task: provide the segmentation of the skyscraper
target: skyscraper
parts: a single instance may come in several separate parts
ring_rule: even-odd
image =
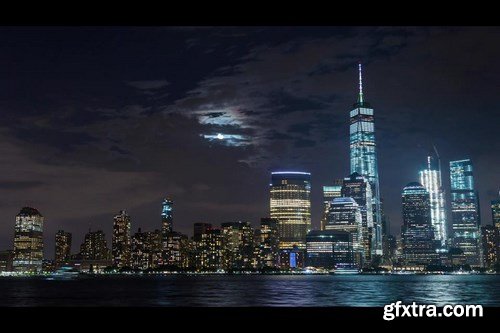
[[[323,186],[323,200],[324,208],[323,215],[321,221],[321,230],[324,230],[324,226],[325,226],[328,214],[329,208],[331,202],[334,198],[341,197],[341,191],[343,183],[343,179],[335,179],[333,185],[331,185]]]
[[[441,248],[445,248],[447,237],[446,216],[444,194],[442,185],[441,172],[439,164],[439,160],[437,160],[431,156],[427,156],[427,165],[425,169],[420,171],[419,176],[421,184],[426,188],[430,195],[431,221],[434,231],[434,235],[435,239],[439,244]]]
[[[500,192],[499,194],[499,198],[491,201],[491,202],[492,222],[495,227],[500,228]]]
[[[254,231],[249,222],[227,222],[221,224],[222,233],[224,238],[224,267],[226,271],[235,270],[250,269],[252,268],[254,249],[254,240],[253,242]]]
[[[56,267],[61,265],[70,260],[71,254],[72,238],[72,234],[63,230],[57,230],[55,237],[55,263]]]
[[[114,216],[112,246],[113,263],[117,268],[126,267],[130,265],[131,253],[131,237],[130,235],[131,221],[130,217],[124,209]]]
[[[168,198],[165,198],[162,203],[162,211],[161,215],[162,225],[161,234],[162,232],[162,254],[163,260],[166,264],[169,260],[168,246],[168,239],[169,235],[173,230],[173,201]]]
[[[432,225],[431,220],[431,215],[430,198],[429,193],[424,186],[417,182],[413,182],[406,185],[402,192],[402,211],[403,219],[402,234],[403,256],[405,264],[410,265],[416,264],[419,265],[426,265],[432,263],[437,257],[435,249],[435,245]]]
[[[324,230],[344,231],[352,234],[352,243],[356,263],[360,265],[364,264],[364,249],[362,241],[362,216],[360,207],[353,198],[347,197],[342,197],[336,198],[331,202],[327,223]]]
[[[15,225],[14,244],[14,249],[13,268],[16,271],[31,272],[42,272],[43,250],[43,232],[44,218],[37,209],[29,207],[23,207],[20,212],[16,217]]]
[[[311,209],[310,194],[311,188],[310,177],[310,173],[304,172],[273,172],[271,177],[270,192],[270,217],[278,220],[280,245],[280,249],[291,249],[295,246],[304,251],[306,244],[306,235],[311,227]]]
[[[223,236],[220,229],[212,228],[207,228],[201,235],[201,240],[196,243],[196,249],[197,253],[196,264],[197,269],[204,271],[215,271],[223,269],[223,256],[224,252],[223,243]]]
[[[162,261],[162,235],[160,230],[142,232],[140,227],[137,232],[131,237],[131,267],[139,269],[147,269],[156,268]]]
[[[373,217],[372,194],[370,185],[366,179],[356,172],[345,178],[344,177],[341,193],[343,197],[349,197],[355,200],[359,207],[361,214],[362,225],[360,243],[363,247],[364,251],[364,260],[366,264],[370,263],[372,255],[376,253],[374,248]]]
[[[260,237],[259,263],[261,268],[274,268],[278,267],[279,261],[279,255],[278,248],[279,244],[278,223],[277,219],[267,218],[261,218],[260,229],[259,235]]]
[[[453,240],[453,246],[461,249],[466,257],[467,264],[474,266],[480,265],[480,228],[478,198],[474,189],[473,166],[471,159],[463,159],[465,160],[450,161],[451,199],[452,220]]]
[[[483,263],[484,267],[488,269],[495,269],[495,265],[498,261],[499,251],[499,229],[492,225],[486,225],[481,228],[482,245]]]
[[[173,232],[173,201],[167,198],[165,198],[162,203],[162,211],[161,215],[162,225],[162,232],[165,236],[168,232]]]
[[[168,249],[167,250],[168,256],[165,264],[182,268],[188,267],[188,263],[189,259],[188,257],[187,250],[188,236],[178,232],[169,232],[167,238]]]
[[[80,247],[79,257],[84,260],[91,261],[109,260],[110,255],[110,251],[108,247],[104,232],[101,230],[93,231],[89,230],[89,232],[85,235],[84,240]]]
[[[380,196],[377,157],[375,136],[374,117],[374,109],[364,99],[362,87],[362,71],[361,64],[359,64],[359,91],[358,102],[354,104],[353,108],[350,112],[350,170],[351,174],[356,172],[367,179],[371,186],[372,194],[373,220],[373,235],[372,255],[382,255],[382,236]]]

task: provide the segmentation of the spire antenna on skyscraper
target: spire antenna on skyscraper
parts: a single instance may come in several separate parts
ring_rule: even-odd
[[[359,76],[359,93],[358,100],[350,111],[349,132],[350,137],[349,141],[350,149],[350,173],[357,173],[366,179],[370,184],[372,192],[373,226],[371,237],[368,237],[373,241],[370,245],[372,259],[383,254],[382,247],[382,217],[377,158],[375,135],[374,111],[368,103],[364,101],[362,82],[362,65],[360,61],[358,64]]]
[[[358,65],[359,71],[359,101],[358,101],[361,105],[363,102],[363,94],[362,77],[362,65],[360,61]]]

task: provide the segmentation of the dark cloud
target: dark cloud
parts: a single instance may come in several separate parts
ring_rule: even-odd
[[[39,181],[0,181],[0,190],[25,190],[35,188],[44,185],[44,183]]]

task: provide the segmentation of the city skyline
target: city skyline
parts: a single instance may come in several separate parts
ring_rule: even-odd
[[[8,199],[1,208],[0,250],[11,248],[14,216],[27,201],[45,216],[45,246],[52,250],[55,231],[62,228],[74,234],[73,249],[80,243],[90,223],[93,229],[102,229],[110,238],[113,214],[125,208],[132,217],[132,232],[141,227],[146,230],[160,229],[158,200],[169,195],[175,202],[175,230],[190,234],[194,222],[210,222],[216,224],[236,220],[249,221],[256,227],[261,217],[268,216],[266,187],[270,171],[291,170],[311,172],[312,228],[318,229],[323,210],[322,187],[348,175],[348,157],[347,110],[356,94],[356,58],[363,58],[367,93],[376,111],[377,144],[382,197],[393,235],[401,224],[399,194],[407,182],[417,181],[421,163],[435,144],[440,151],[443,166],[451,160],[470,158],[474,161],[476,186],[483,208],[497,197],[499,179],[494,166],[498,165],[497,142],[493,138],[493,121],[481,125],[481,134],[474,127],[474,119],[463,118],[474,105],[474,117],[490,108],[480,105],[494,102],[493,95],[472,88],[478,97],[475,105],[459,94],[460,87],[441,87],[445,102],[450,103],[448,111],[432,98],[421,101],[404,89],[396,87],[419,111],[403,109],[400,99],[387,96],[385,79],[394,84],[384,73],[391,73],[397,79],[409,72],[397,59],[408,59],[412,43],[432,43],[438,35],[474,34],[470,31],[435,30],[427,37],[409,29],[405,38],[399,29],[395,32],[365,29],[351,32],[363,35],[377,34],[402,40],[407,43],[391,51],[393,61],[390,66],[384,57],[359,54],[343,62],[333,56],[349,47],[337,49],[332,45],[316,52],[330,54],[335,61],[325,65],[324,72],[315,78],[330,83],[328,91],[318,88],[318,100],[311,91],[303,94],[304,83],[286,87],[287,91],[271,98],[277,105],[273,108],[295,118],[296,124],[287,123],[287,128],[279,127],[272,140],[262,134],[263,127],[255,127],[255,112],[264,110],[242,97],[239,110],[220,102],[220,97],[205,78],[201,87],[220,104],[196,106],[196,112],[171,112],[155,104],[164,88],[166,94],[175,94],[169,90],[175,86],[176,82],[133,81],[129,99],[142,99],[142,107],[122,107],[111,110],[80,104],[72,89],[80,85],[85,88],[85,82],[72,78],[68,90],[72,99],[61,104],[56,96],[40,94],[36,109],[29,99],[22,105],[14,97],[5,99],[3,114],[6,120],[18,120],[11,110],[20,110],[20,122],[3,132],[4,168],[8,167],[0,187]],[[319,47],[311,36],[332,42],[337,38],[334,29],[326,29],[329,33],[305,29],[301,33],[307,40],[299,46],[313,51]],[[310,59],[300,48],[279,53],[274,46],[263,50],[253,50],[264,59],[271,57]],[[150,146],[152,152],[166,152],[170,160],[159,157],[159,165],[167,169],[154,175],[148,174],[151,164],[144,145]],[[264,74],[255,60],[238,58],[244,72]],[[212,75],[212,84],[224,86],[228,79],[239,79],[238,73],[229,71],[229,75],[218,73]],[[104,133],[111,134],[109,145],[102,149],[88,142]],[[193,96],[178,93],[172,102],[187,105],[195,102]],[[13,81],[13,86],[27,93],[32,82],[22,78]],[[318,122],[302,121],[302,116],[308,119],[308,114],[315,114],[332,127],[322,128]],[[250,149],[252,154],[263,148],[259,160],[239,162]],[[437,111],[433,122],[418,123],[422,113],[432,116],[425,108]],[[455,63],[443,65],[444,77],[450,77],[459,66]],[[460,129],[472,131],[475,136],[468,142],[460,141]],[[483,209],[482,225],[491,224],[490,210]],[[55,71],[62,76],[71,72],[71,62]],[[126,130],[132,122],[142,131],[116,132],[113,128]],[[52,81],[46,88],[50,94],[63,87]],[[445,189],[449,189],[449,174],[444,167],[442,176]],[[26,70],[34,70],[49,58],[28,64]],[[84,102],[90,102],[92,94],[87,88],[82,91]],[[44,51],[51,55],[58,45],[49,44]],[[177,164],[185,169],[174,173],[170,164]],[[296,92],[301,99],[291,99],[285,92]],[[277,46],[290,44],[277,35]],[[195,158],[192,165],[187,162],[193,153],[200,155],[200,159]],[[182,29],[165,34],[190,35]],[[128,34],[141,35],[141,30],[126,29]],[[183,147],[194,148],[190,156],[182,152]],[[256,39],[256,31],[244,31],[246,35]],[[48,105],[56,105],[57,111],[47,112]],[[330,102],[324,99],[331,94],[339,94]],[[189,132],[188,141],[177,141],[185,138],[184,127]],[[299,74],[293,71],[285,76],[286,80]],[[445,199],[448,213],[450,197],[447,191]],[[283,138],[291,133],[298,133],[295,139]],[[483,55],[496,54],[497,50],[483,51]],[[402,115],[413,120],[408,124],[401,119]],[[480,144],[489,143],[489,154]],[[395,125],[403,125],[398,131],[389,129]],[[89,153],[94,160],[81,159]],[[322,63],[318,58],[307,65]],[[158,129],[153,136],[148,132],[153,128]],[[246,140],[247,136],[253,138],[250,145]],[[8,166],[24,160],[14,168]],[[187,172],[191,184],[184,179]],[[90,132],[81,131],[90,125]],[[237,50],[244,55],[248,49]],[[62,128],[71,123],[69,131]],[[261,144],[262,136],[269,141]],[[254,105],[248,110],[244,104]],[[43,82],[43,76],[34,81]],[[183,185],[175,184],[178,178]],[[164,180],[156,182],[159,176]],[[282,158],[281,165],[276,160]]]

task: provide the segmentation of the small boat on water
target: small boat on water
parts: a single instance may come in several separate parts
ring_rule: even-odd
[[[73,279],[79,276],[79,271],[72,267],[64,266],[63,266],[50,275],[47,279],[50,280],[68,280]]]
[[[473,274],[472,272],[461,269],[459,270],[457,270],[449,273],[452,275],[468,275]]]
[[[359,269],[356,265],[346,264],[337,264],[333,270],[329,272],[331,273],[330,274],[338,275],[340,274],[344,275],[351,274],[360,274],[360,270]]]

